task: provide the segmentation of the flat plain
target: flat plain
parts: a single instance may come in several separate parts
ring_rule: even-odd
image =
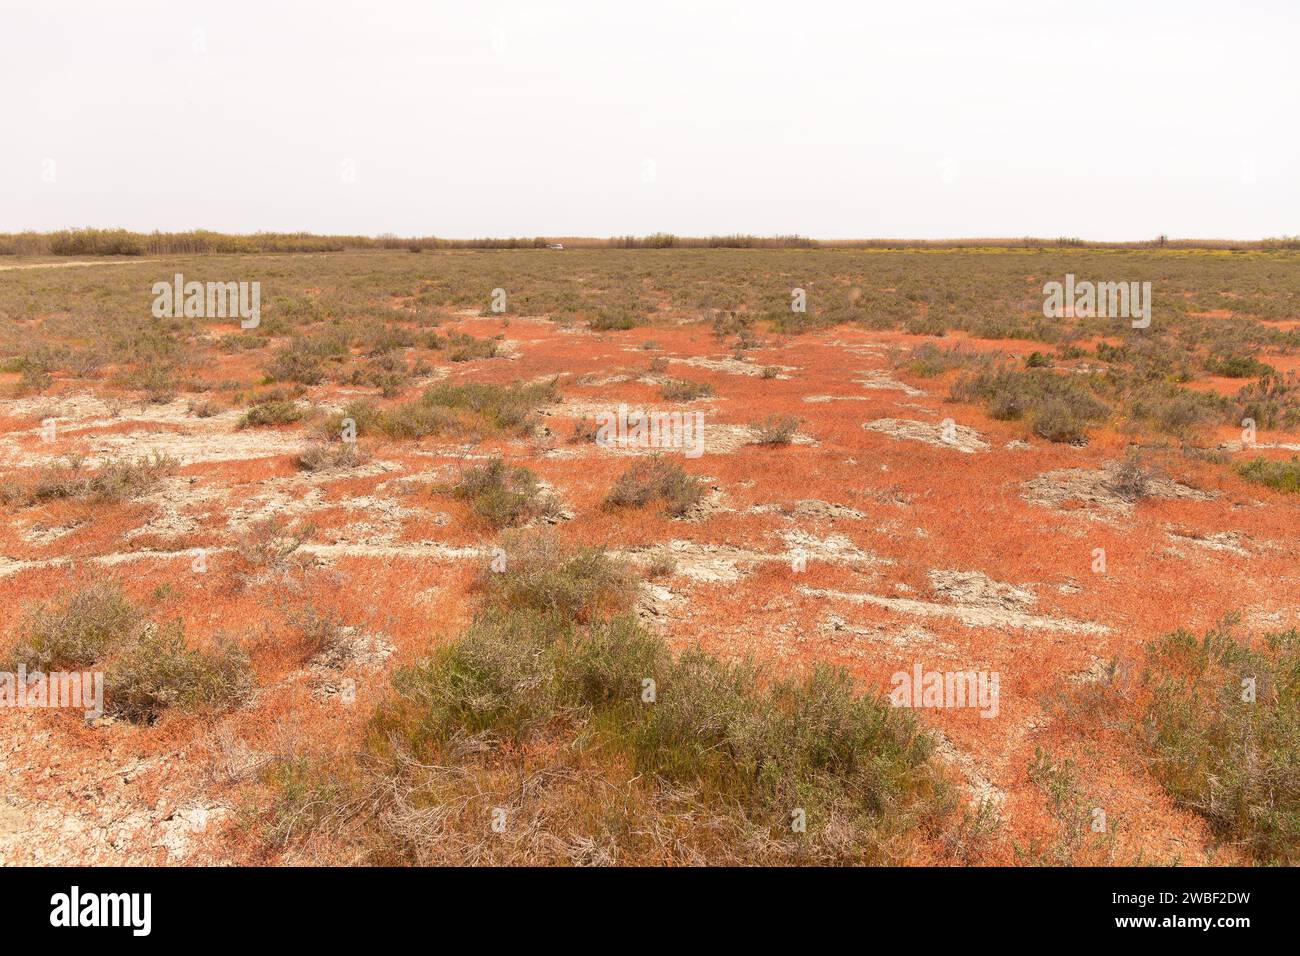
[[[1300,461],[1300,254],[1292,250],[1000,248],[963,249],[578,249],[342,251],[319,254],[0,258],[0,653],[13,668],[105,671],[107,714],[90,722],[68,710],[0,708],[0,860],[19,863],[565,863],[1245,864],[1300,861]],[[1069,275],[1096,281],[1151,281],[1152,323],[1043,316],[1043,284]],[[261,282],[261,322],[250,330],[231,317],[154,318],[152,285],[186,280]],[[703,416],[701,455],[599,442],[595,425],[620,407]],[[997,706],[891,706],[896,674],[997,674]]]

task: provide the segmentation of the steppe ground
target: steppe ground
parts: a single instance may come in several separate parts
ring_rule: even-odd
[[[237,653],[247,669],[237,693],[168,696],[164,675],[144,703],[89,722],[73,711],[0,709],[0,860],[13,863],[227,863],[441,859],[438,847],[374,855],[357,822],[303,808],[348,793],[343,783],[296,805],[313,761],[341,762],[368,749],[395,674],[460,638],[482,606],[485,568],[533,534],[565,548],[598,547],[637,577],[632,613],[676,653],[699,647],[723,659],[752,659],[774,678],[807,676],[818,662],[847,670],[859,695],[888,695],[896,671],[997,672],[998,712],[928,706],[915,712],[933,747],[927,759],[953,788],[957,823],[898,831],[879,858],[901,863],[1235,863],[1294,858],[1295,829],[1275,833],[1264,850],[1230,826],[1188,786],[1169,783],[1148,680],[1153,643],[1178,630],[1229,632],[1249,648],[1295,626],[1300,600],[1300,519],[1290,465],[1300,446],[1300,254],[1293,252],[1049,250],[571,250],[363,252],[293,255],[0,260],[0,477],[5,485],[0,551],[4,654],[68,611],[67,599],[117,581],[129,606],[160,626],[180,620],[185,647],[204,654]],[[599,839],[549,810],[507,854],[492,850],[491,809],[523,813],[545,781],[525,784],[522,755],[516,780],[462,797],[483,833],[458,841],[446,859],[639,863],[692,858],[674,844],[641,858],[608,832]],[[658,459],[700,482],[681,505],[610,505],[610,490],[648,450],[592,442],[588,423],[619,407],[704,414],[703,455],[666,449]],[[1142,331],[1119,319],[1044,319],[1042,284],[1069,274],[1097,281],[1153,281],[1153,323]],[[153,318],[151,286],[178,273],[188,280],[261,282],[262,323],[251,331],[230,318]],[[1295,820],[1295,741],[1269,812]],[[498,459],[532,473],[495,478],[479,467]],[[361,422],[355,448],[337,440],[342,418]],[[487,501],[463,481],[469,472],[496,482]],[[1294,719],[1295,681],[1272,688]],[[808,313],[790,312],[794,287],[807,291]],[[517,388],[475,393],[445,388],[470,383]],[[506,312],[492,312],[493,289],[505,291]],[[777,842],[754,858],[782,859]]]

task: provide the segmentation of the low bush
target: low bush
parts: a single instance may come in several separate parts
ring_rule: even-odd
[[[1286,493],[1300,493],[1300,458],[1294,456],[1288,461],[1280,461],[1268,459],[1261,456],[1236,465],[1237,472],[1248,480]]]
[[[19,638],[9,657],[13,665],[42,672],[104,668],[105,712],[139,722],[152,722],[171,706],[190,711],[232,705],[247,696],[253,683],[248,658],[235,644],[223,641],[213,653],[187,647],[180,621],[159,625],[146,619],[142,611],[126,599],[117,583],[104,582],[77,591],[60,603],[42,605],[28,612],[20,628]]]
[[[753,423],[751,427],[755,435],[754,443],[759,445],[780,446],[789,445],[797,432],[801,422],[797,417],[788,415],[777,415],[773,414],[758,422]]]
[[[52,500],[73,499],[94,502],[116,502],[140,497],[155,491],[165,477],[173,473],[177,466],[176,460],[166,455],[155,454],[135,460],[112,460],[104,463],[95,471],[87,469],[82,458],[72,455],[59,463],[44,467],[30,484],[9,481],[3,488],[2,496],[7,503],[29,506]]]
[[[689,401],[712,396],[714,392],[713,388],[706,383],[702,383],[685,380],[670,380],[662,385],[661,394],[664,399],[671,401]]]
[[[239,420],[236,427],[240,429],[291,424],[302,420],[307,414],[308,410],[297,402],[286,399],[269,399],[253,405]]]
[[[1140,726],[1141,738],[1152,757],[1151,771],[1179,805],[1205,817],[1218,839],[1243,847],[1260,863],[1295,866],[1300,858],[1300,630],[1265,634],[1251,646],[1236,638],[1227,623],[1198,637],[1181,629],[1151,644],[1143,682],[1151,694]]]
[[[605,506],[611,508],[643,507],[655,498],[663,501],[665,513],[674,517],[680,517],[691,511],[703,497],[704,489],[697,479],[685,472],[681,466],[658,455],[638,458],[617,480],[605,497]]]
[[[536,475],[526,467],[508,465],[502,458],[495,458],[480,466],[471,467],[463,473],[460,480],[451,490],[456,497],[469,502],[474,513],[491,527],[500,528],[514,526],[539,515],[556,513],[557,505],[552,497],[543,493]]]

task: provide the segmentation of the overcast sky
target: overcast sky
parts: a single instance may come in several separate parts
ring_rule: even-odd
[[[274,230],[440,236],[791,233],[827,238],[1024,236],[1137,239],[1155,236],[1246,238],[1300,234],[1300,1],[1055,2],[1051,0],[732,3],[382,0],[168,2],[0,0],[0,231],[91,225],[152,229]]]

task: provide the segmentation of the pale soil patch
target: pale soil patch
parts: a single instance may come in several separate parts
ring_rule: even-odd
[[[794,366],[776,365],[769,363],[752,363],[738,360],[734,358],[714,359],[703,357],[692,357],[688,358],[670,358],[669,362],[682,364],[728,374],[761,377],[765,366],[770,365],[780,370],[776,376],[777,379],[791,379],[791,375],[785,373],[797,371],[798,367]]]
[[[786,558],[801,555],[808,559],[834,563],[857,564],[887,564],[891,561],[864,552],[858,548],[845,536],[833,534],[823,538],[798,530],[790,530],[779,534],[790,550]]]
[[[347,543],[331,544],[304,543],[297,551],[327,560],[340,557],[385,558],[418,558],[444,561],[477,559],[481,560],[490,558],[495,548],[487,545],[467,547],[457,547],[431,541],[390,545],[356,544]]]
[[[966,788],[974,805],[987,804],[999,818],[1006,801],[1006,791],[996,785],[985,775],[979,762],[969,753],[959,750],[946,735],[938,731],[932,731],[936,739],[935,755],[953,766],[964,778]]]
[[[862,512],[847,506],[815,499],[804,499],[790,504],[768,504],[756,505],[747,510],[751,513],[773,513],[788,517],[834,520],[865,520],[868,516]]]
[[[899,439],[916,441],[969,454],[978,451],[987,450],[990,446],[980,438],[979,433],[970,427],[954,424],[951,431],[952,440],[946,440],[944,426],[940,423],[929,423],[906,419],[886,418],[865,423],[862,427],[867,430],[879,432]]]
[[[77,530],[85,522],[77,522],[64,526],[48,526],[38,521],[20,530],[19,537],[26,543],[38,546],[45,546]]]
[[[801,553],[805,559],[864,566],[890,563],[887,560],[860,550],[842,535],[831,535],[822,539],[798,530],[781,532],[780,536],[790,549],[782,552],[766,552],[726,545],[711,545],[682,540],[675,540],[614,553],[646,563],[658,557],[672,558],[677,573],[700,583],[733,583],[750,573],[754,565],[767,562],[791,564]]]
[[[1000,627],[1027,630],[1041,630],[1066,633],[1097,634],[1109,633],[1110,629],[1104,625],[1065,618],[1055,618],[1032,615],[1022,611],[999,606],[948,604],[909,598],[889,597],[867,593],[856,593],[801,587],[800,592],[808,595],[859,604],[871,604],[901,613],[924,617],[939,617],[955,619],[967,627],[991,628]]]
[[[0,863],[22,865],[67,865],[177,863],[196,862],[196,855],[215,842],[234,811],[218,800],[196,798],[191,790],[189,753],[184,749],[144,758],[122,758],[110,751],[105,763],[51,765],[51,732],[35,730],[28,719],[18,716],[6,728],[6,744],[0,746],[0,780],[26,780],[40,787],[41,798],[32,801],[12,791],[0,797]],[[157,780],[161,794],[146,803],[139,788],[147,777]],[[111,734],[111,721],[104,719],[105,734]]]
[[[928,575],[934,594],[952,603],[973,607],[998,608],[1009,610],[1023,610],[1035,605],[1037,596],[1027,588],[991,580],[984,573],[977,571],[931,570]]]
[[[303,448],[302,435],[268,429],[256,429],[220,431],[214,429],[197,428],[184,431],[145,430],[84,436],[76,444],[76,451],[85,455],[85,465],[94,469],[111,460],[146,458],[154,454],[170,456],[182,466],[205,462],[239,461],[295,454]],[[59,442],[41,446],[43,452],[32,452],[18,447],[11,441],[0,438],[0,464],[9,467],[40,467],[66,457],[73,449]]]
[[[923,390],[896,380],[892,378],[884,372],[868,370],[860,373],[866,377],[857,380],[857,384],[868,390],[891,390],[900,391],[907,395],[914,397],[924,396],[928,394]]]
[[[0,266],[0,271],[67,268],[98,266],[145,264],[163,261],[156,259],[127,259],[125,260],[97,260],[89,261],[77,260],[64,262],[41,263]]]
[[[355,691],[355,682],[344,676],[344,672],[372,673],[383,667],[396,651],[396,646],[382,635],[367,635],[354,625],[344,628],[339,640],[309,662],[306,669],[312,686],[311,693],[316,700],[331,701],[343,694],[347,704],[347,691]]]
[[[675,607],[684,599],[665,585],[652,582],[642,582],[635,606],[635,612],[639,620],[646,624],[659,628],[665,627]]]
[[[829,635],[850,635],[864,638],[871,642],[888,645],[900,649],[912,650],[923,648],[938,653],[955,656],[958,652],[955,646],[942,640],[933,632],[919,625],[909,624],[898,628],[877,623],[868,625],[854,624],[835,614],[826,614],[817,630]]]
[[[1300,444],[1292,443],[1268,442],[1259,442],[1248,444],[1238,441],[1231,441],[1218,444],[1217,450],[1233,452],[1240,452],[1244,450],[1265,449],[1272,449],[1292,451],[1300,451]]]
[[[701,447],[698,440],[702,437],[702,455],[730,454],[747,445],[755,444],[755,431],[748,425],[711,422],[706,417],[698,434],[692,432],[690,448],[647,447],[633,443],[624,444],[587,442],[557,446],[544,452],[542,457],[552,459],[573,459],[597,454],[636,455],[664,454],[681,455],[688,451],[694,452]],[[545,417],[560,415],[577,419],[586,418],[598,419],[602,415],[617,415],[620,403],[597,403],[586,401],[566,402],[538,413]],[[627,404],[628,415],[638,412],[663,415],[672,413],[694,416],[696,410],[682,406],[665,407],[651,404],[643,405]],[[815,446],[818,440],[797,432],[790,442],[795,445]],[[694,429],[696,422],[692,416],[690,425]],[[556,437],[568,438],[562,434]]]
[[[1240,534],[1235,531],[1201,533],[1190,529],[1168,529],[1167,534],[1171,541],[1181,544],[1190,544],[1209,551],[1224,552],[1243,557],[1251,557],[1253,553],[1243,546]]]
[[[1098,519],[1128,515],[1134,510],[1135,503],[1114,492],[1111,486],[1113,479],[1112,467],[1117,463],[1113,462],[1107,467],[1096,469],[1073,468],[1050,471],[1021,484],[1021,497],[1033,504],[1061,510],[1068,502],[1079,502],[1089,518]],[[1219,493],[1202,491],[1180,483],[1167,477],[1156,475],[1149,480],[1146,490],[1146,497],[1206,501],[1216,498]]]

